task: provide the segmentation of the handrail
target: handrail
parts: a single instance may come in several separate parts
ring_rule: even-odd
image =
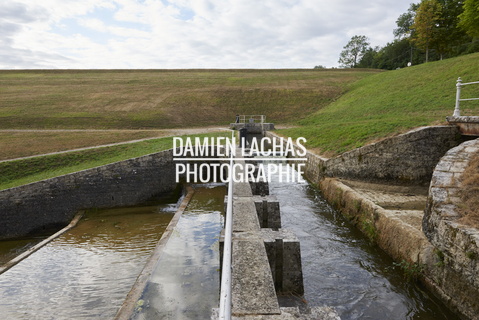
[[[236,122],[239,123],[264,123],[266,119],[266,116],[264,115],[237,115]]]
[[[230,150],[229,180],[228,185],[228,193],[226,213],[225,224],[224,244],[222,268],[220,297],[219,316],[219,320],[231,320],[231,281],[232,267],[231,263],[232,257],[232,223],[233,219],[232,214],[233,190],[233,150]],[[234,137],[234,131],[232,131],[232,140]]]
[[[460,117],[460,102],[463,101],[468,101],[479,100],[479,98],[472,98],[462,99],[460,98],[461,94],[461,87],[464,86],[474,84],[479,84],[479,81],[472,82],[466,83],[462,83],[462,79],[459,77],[456,84],[456,100],[455,107],[453,115],[455,117]]]

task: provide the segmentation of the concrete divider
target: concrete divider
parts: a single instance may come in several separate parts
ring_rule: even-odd
[[[232,271],[232,313],[233,319],[273,319],[277,320],[286,319],[339,319],[334,310],[327,307],[313,307],[308,314],[301,313],[298,308],[283,308],[279,306],[277,293],[287,293],[301,296],[304,292],[301,258],[300,244],[296,236],[290,231],[281,229],[281,224],[279,203],[275,197],[271,195],[267,196],[253,195],[251,183],[236,182],[233,188],[233,232]],[[243,160],[236,162],[245,164]],[[214,313],[213,318],[218,316]]]

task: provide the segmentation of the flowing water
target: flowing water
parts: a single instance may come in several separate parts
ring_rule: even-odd
[[[102,210],[88,214],[73,228],[0,276],[0,314],[2,319],[112,319],[175,211],[175,206],[157,206]],[[305,299],[309,306],[333,305],[343,319],[459,319],[416,283],[408,282],[390,258],[375,246],[342,216],[328,205],[317,190],[306,183],[279,182],[276,174],[270,184],[270,191],[280,202],[283,227],[292,230],[300,240],[304,275]],[[211,184],[199,186],[171,236],[138,304],[134,319],[209,319],[212,308],[218,307],[219,285],[219,235],[222,228],[225,187]],[[4,245],[5,259],[28,244],[20,242],[15,245],[8,243]]]
[[[343,320],[350,319],[415,319],[420,320],[459,319],[441,303],[417,284],[407,281],[399,267],[395,266],[392,260],[376,246],[372,246],[366,238],[339,213],[330,207],[322,197],[319,191],[307,183],[294,183],[280,182],[276,174],[270,184],[270,194],[275,195],[280,203],[282,222],[282,227],[292,230],[300,240],[305,291],[305,299],[310,306],[332,305],[338,312]],[[287,181],[287,177],[283,177],[283,181]]]
[[[113,318],[124,299],[176,210],[176,204],[142,206],[131,208],[120,208],[90,211],[80,220],[76,227],[68,231],[7,271],[0,276],[0,314],[2,319],[109,319]],[[21,248],[30,245],[21,240],[20,243],[8,242],[4,247],[3,254],[10,255]]]
[[[219,237],[224,223],[222,213],[224,209],[224,198],[227,188],[223,185],[208,184],[195,186],[195,192],[185,211],[181,217],[160,258],[140,301],[141,309],[137,309],[133,319],[210,319],[212,310],[218,307],[219,291]]]

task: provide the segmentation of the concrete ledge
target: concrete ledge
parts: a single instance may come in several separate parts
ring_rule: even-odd
[[[477,319],[479,307],[478,289],[466,279],[471,278],[477,279],[477,272],[468,272],[464,268],[460,269],[454,268],[455,258],[450,257],[448,253],[437,248],[429,242],[419,226],[400,215],[396,214],[395,210],[387,210],[377,205],[354,190],[334,178],[327,178],[321,181],[319,185],[326,200],[339,210],[370,238],[370,240],[377,244],[396,261],[403,261],[419,266],[421,270],[420,280],[452,310],[470,319]],[[456,226],[449,221],[443,225],[449,227],[450,235],[456,235],[451,245],[459,248],[468,241],[461,237]]]
[[[280,308],[281,314],[275,315],[248,315],[239,317],[233,316],[232,319],[235,320],[296,320],[300,319],[305,320],[341,320],[334,309],[330,307],[315,307],[311,308],[310,312],[305,314],[300,312],[298,308],[284,307],[286,308]],[[215,320],[219,317],[218,309],[214,309],[212,319]]]
[[[460,116],[458,117],[450,116],[445,119],[451,124],[453,124],[457,126],[460,130],[463,135],[466,135],[479,136],[479,117],[477,116]]]
[[[236,316],[246,315],[269,314],[279,315],[281,313],[275,291],[273,279],[269,265],[264,245],[262,240],[238,240],[233,240],[232,262],[234,266],[232,270],[232,314]]]
[[[160,258],[169,239],[173,233],[176,226],[180,218],[190,201],[194,193],[194,189],[188,185],[186,188],[187,193],[183,199],[172,219],[163,233],[155,248],[142,269],[135,282],[117,313],[114,319],[117,320],[129,320],[133,315],[137,306],[137,302],[141,297],[142,294],[145,289],[146,285],[152,274],[157,263]]]
[[[255,203],[251,197],[233,197],[233,232],[237,232],[252,231],[260,230],[260,226],[257,215]]]
[[[340,182],[339,180],[331,178],[326,178],[320,182],[319,186],[323,193],[323,195],[328,202],[338,209],[372,240],[397,261],[405,260],[414,263],[420,263],[423,252],[432,246],[420,229],[412,224],[405,221],[392,210],[386,210],[363,196],[353,189]]]
[[[230,129],[237,130],[239,130],[243,128],[246,128],[248,133],[261,133],[265,131],[269,131],[274,130],[274,124],[272,123],[230,123]]]

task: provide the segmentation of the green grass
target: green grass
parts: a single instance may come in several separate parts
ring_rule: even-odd
[[[90,149],[81,151],[64,153],[55,155],[43,156],[19,160],[0,162],[0,190],[9,188],[62,175],[87,169],[111,163],[141,156],[165,150],[172,148],[172,137],[161,138],[128,144]],[[230,132],[222,132],[206,134],[194,135],[194,137],[219,136],[230,136]]]
[[[302,69],[298,70],[58,70],[0,71],[0,129],[153,129],[226,125],[234,120],[235,114],[266,114],[269,120],[277,124],[290,123],[303,118],[325,106],[345,92],[350,84],[357,80],[379,72],[375,70],[329,70]]]
[[[311,148],[318,148],[320,153],[334,155],[359,147],[378,139],[404,132],[413,128],[428,125],[445,123],[446,116],[452,115],[454,109],[456,89],[456,80],[460,75],[464,82],[479,81],[479,54],[472,54],[466,56],[430,63],[408,68],[381,73],[362,79],[352,84],[349,91],[334,102],[319,110],[313,114],[298,122],[300,127],[286,130],[280,130],[280,134],[287,136],[308,138],[307,146]],[[462,115],[479,115],[479,102],[464,102]],[[463,97],[479,97],[479,86],[463,87]]]

